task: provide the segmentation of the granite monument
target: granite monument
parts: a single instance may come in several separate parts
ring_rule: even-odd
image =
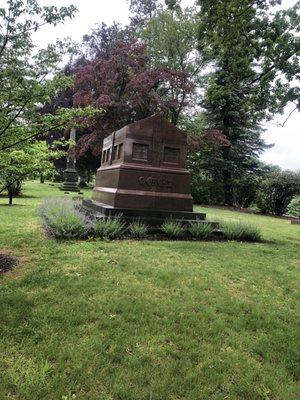
[[[101,165],[97,172],[96,181],[91,200],[84,200],[83,204],[85,208],[96,213],[98,217],[121,216],[126,222],[137,218],[145,221],[151,226],[159,226],[166,218],[172,218],[184,221],[205,220],[205,214],[193,213],[193,199],[191,195],[190,180],[190,173],[187,169],[186,163],[187,143],[187,133],[172,125],[168,120],[161,116],[154,115],[126,126],[104,138],[101,160]]]

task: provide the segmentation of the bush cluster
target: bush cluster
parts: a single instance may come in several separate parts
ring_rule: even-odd
[[[82,238],[88,235],[90,228],[87,219],[77,208],[75,202],[67,198],[51,198],[49,199],[45,199],[39,207],[39,213],[42,218],[45,229],[49,234],[57,238]]]
[[[164,233],[168,236],[170,237],[177,238],[182,237],[185,233],[186,230],[185,229],[182,224],[178,221],[170,219],[167,219],[163,224],[161,228]]]
[[[101,219],[97,221],[93,224],[93,235],[98,238],[107,239],[114,239],[121,236],[124,233],[125,229],[125,224],[118,218],[112,219],[114,218],[109,218],[107,219]]]
[[[127,226],[121,217],[116,218],[100,219],[93,221],[84,213],[79,204],[70,199],[64,198],[45,199],[39,207],[39,213],[42,218],[45,229],[50,235],[59,238],[83,238],[89,236],[97,238],[110,240],[126,236],[138,239],[144,238],[148,235],[149,227],[142,220],[136,220],[132,222]],[[198,239],[206,239],[212,236],[215,230],[212,223],[205,223],[202,221],[196,221],[192,222],[187,225],[180,221],[172,219],[167,219],[161,226],[162,233],[171,238],[175,238],[190,237]],[[261,233],[257,227],[241,222],[223,222],[221,225],[221,230],[226,238],[230,240],[236,240],[261,241]]]
[[[191,237],[202,239],[206,239],[210,236],[211,236],[214,230],[212,225],[210,224],[206,224],[200,221],[196,221],[191,223],[188,229],[189,233],[193,236]]]
[[[143,222],[139,220],[135,221],[134,221],[129,225],[128,229],[130,233],[130,235],[134,238],[140,239],[146,237],[148,233],[148,226]]]
[[[280,216],[289,212],[288,208],[289,204],[295,196],[300,195],[300,171],[286,171],[282,170],[278,167],[270,166],[262,164],[256,172],[252,171],[242,174],[237,174],[232,171],[232,175],[230,184],[231,190],[231,199],[227,199],[225,195],[224,184],[224,177],[222,173],[222,165],[218,168],[210,169],[209,165],[204,161],[205,157],[204,152],[195,151],[191,151],[188,155],[188,167],[191,172],[191,191],[195,202],[199,204],[218,205],[228,205],[246,208],[254,208],[263,213],[276,215]],[[218,159],[216,155],[214,162]]]
[[[295,217],[300,217],[300,197],[296,197],[292,199],[292,200],[289,204],[287,208],[287,215]]]
[[[300,194],[300,172],[284,171],[279,171],[268,174],[262,183],[260,189],[258,193],[256,202],[259,209],[264,213],[270,213],[276,215],[282,215],[286,213],[290,202],[296,195]]]
[[[72,238],[83,238],[89,236],[104,239],[115,239],[125,234],[129,234],[131,237],[138,238],[146,237],[148,232],[148,226],[140,220],[134,221],[127,228],[121,218],[116,218],[100,219],[92,222],[85,213],[81,209],[80,205],[68,198],[51,198],[49,199],[45,199],[38,209],[39,215],[41,216],[45,230],[48,234],[57,238],[63,238],[67,239]]]
[[[241,240],[252,241],[257,242],[262,240],[261,232],[260,232],[259,228],[253,225],[239,221],[227,221],[225,222],[221,222],[220,225],[221,230],[226,238],[230,240]]]

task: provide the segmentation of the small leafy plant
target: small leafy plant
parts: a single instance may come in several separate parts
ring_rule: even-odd
[[[74,238],[82,238],[88,235],[89,229],[88,222],[83,214],[76,208],[76,204],[72,200],[65,198],[52,198],[50,199],[45,199],[38,210],[41,217],[46,231],[51,235],[57,238],[63,238],[67,239]]]
[[[168,236],[176,238],[182,237],[186,231],[182,224],[178,221],[170,219],[169,219],[165,221],[161,227],[162,231]]]
[[[188,230],[190,233],[194,238],[205,239],[209,237],[213,232],[213,228],[211,224],[207,223],[204,223],[200,221],[194,221],[196,222],[191,222],[189,227]]]
[[[139,220],[132,222],[128,227],[129,232],[132,237],[139,239],[146,237],[148,232],[148,225],[143,222]]]
[[[287,215],[293,216],[296,217],[300,217],[300,197],[298,196],[299,197],[295,197],[290,203],[287,209]]]
[[[118,218],[109,218],[107,219],[101,219],[95,222],[93,228],[93,230],[94,236],[99,238],[114,239],[120,236],[121,236],[125,229],[125,224]]]
[[[262,236],[260,231],[257,227],[247,223],[239,221],[228,221],[224,222],[221,222],[220,227],[225,237],[230,240],[245,240],[250,241],[257,242],[262,240]]]

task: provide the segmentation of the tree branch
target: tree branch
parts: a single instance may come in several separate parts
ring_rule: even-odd
[[[39,132],[22,139],[19,140],[9,145],[3,146],[5,147],[0,148],[0,151],[3,151],[13,147],[19,144],[44,134],[48,133],[48,132],[58,128],[62,128],[65,124],[66,122],[53,126]]]
[[[2,45],[0,49],[0,58],[7,44],[9,39],[9,35],[8,35],[10,27],[11,11],[11,0],[10,0],[9,5],[9,11],[8,15],[7,24],[6,34]]]
[[[33,88],[31,88],[31,92],[30,92],[28,97],[27,97],[22,105],[13,118],[12,117],[0,132],[0,136],[2,136],[16,119],[17,119],[25,108],[29,101],[31,100],[32,96]],[[39,80],[36,82],[39,84],[41,84],[44,80],[46,78],[47,74],[43,74]]]
[[[297,104],[296,107],[292,110],[284,121],[283,123],[277,125],[283,127],[284,127],[284,126],[294,112],[294,110],[295,112],[298,108]]]
[[[30,101],[31,97],[28,97],[21,107],[18,111],[13,118],[10,119],[10,120],[4,127],[0,132],[0,136],[2,136],[11,125],[19,116],[24,109],[27,103]]]
[[[258,81],[265,76],[275,68],[276,68],[276,64],[274,64],[272,65],[264,71],[260,73],[257,77],[250,82],[250,84],[252,84]],[[294,55],[294,53],[292,54],[290,54],[283,58],[279,60],[281,61],[286,61]],[[247,76],[250,77],[252,76]]]
[[[26,176],[35,172],[40,172],[40,169],[37,168],[22,175],[17,178],[15,178],[15,179],[4,186],[3,185],[1,189],[0,187],[0,193],[9,188],[9,186],[11,186],[18,181],[23,180]]]

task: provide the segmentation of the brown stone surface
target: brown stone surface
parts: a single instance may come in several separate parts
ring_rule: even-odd
[[[298,219],[293,219],[291,220],[291,224],[298,225],[300,225],[300,218]]]
[[[187,138],[185,133],[160,116],[153,116],[128,125],[104,139],[101,165],[97,172],[95,189],[93,189],[92,200],[112,207],[130,209],[158,210],[193,211],[193,201],[190,191],[190,175],[186,167],[186,148]]]

